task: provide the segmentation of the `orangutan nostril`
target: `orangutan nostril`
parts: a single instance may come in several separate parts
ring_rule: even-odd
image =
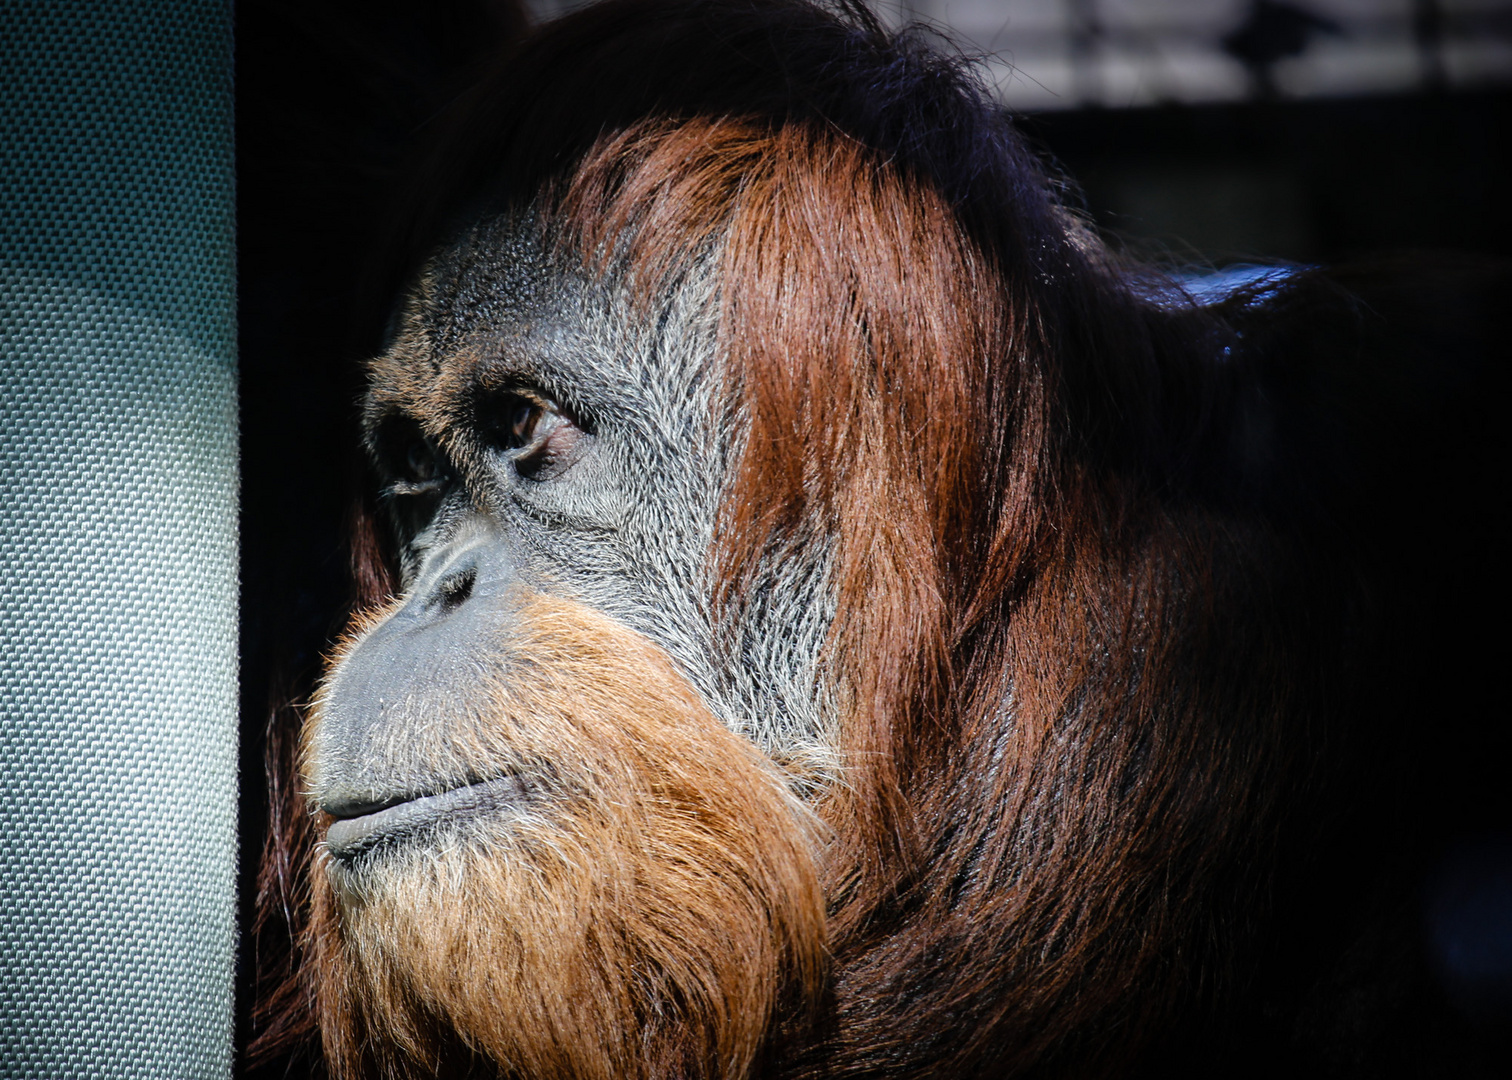
[[[448,613],[466,602],[471,595],[476,581],[477,572],[475,567],[470,567],[445,577],[438,585],[436,599],[442,609]]]

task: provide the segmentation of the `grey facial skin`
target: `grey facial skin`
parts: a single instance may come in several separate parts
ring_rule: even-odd
[[[506,545],[481,515],[468,514],[414,579],[401,606],[364,636],[359,646],[335,669],[322,692],[321,720],[316,747],[320,807],[338,819],[326,840],[334,854],[359,853],[382,833],[416,829],[428,821],[418,801],[436,814],[447,808],[460,811],[471,788],[509,782],[494,794],[524,798],[523,763],[496,754],[497,772],[485,776],[477,773],[472,711],[462,707],[466,691],[489,679],[508,679],[509,663],[500,659],[507,645],[521,587]],[[455,715],[460,719],[447,723],[436,719]]]
[[[712,609],[714,536],[743,423],[715,349],[719,300],[711,273],[697,273],[655,304],[637,302],[622,275],[567,272],[532,218],[502,218],[481,223],[432,262],[409,298],[364,409],[368,444],[390,485],[387,500],[403,535],[401,604],[389,618],[361,639],[328,681],[313,751],[313,798],[344,822],[331,847],[351,831],[354,851],[369,840],[368,817],[401,802],[500,779],[469,774],[456,747],[477,736],[447,689],[481,678],[504,678],[511,612],[522,588],[578,601],[649,637],[669,654],[715,715],[787,766],[800,790],[821,785],[834,775],[833,709],[820,666],[833,606],[827,585],[828,543],[817,537],[758,575],[756,594],[735,620],[717,620]]]

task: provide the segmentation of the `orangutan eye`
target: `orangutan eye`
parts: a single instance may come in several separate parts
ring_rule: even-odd
[[[517,395],[509,395],[510,400],[506,411],[504,430],[505,437],[504,441],[506,449],[518,449],[528,446],[534,441],[546,407],[538,403]]]
[[[544,400],[517,391],[486,395],[478,404],[478,428],[485,442],[498,452],[526,451],[549,434],[557,410]]]
[[[395,414],[383,422],[375,438],[379,467],[390,479],[388,494],[397,496],[422,495],[439,490],[446,480],[447,470],[440,452],[412,418]]]
[[[569,433],[577,430],[575,425],[555,403],[544,397],[524,392],[507,392],[492,396],[480,403],[479,413],[480,427],[486,442],[499,452],[513,453],[517,463],[552,453]]]
[[[580,450],[580,438],[584,433],[575,417],[544,395],[525,390],[488,394],[478,404],[479,429],[485,444],[508,459],[513,470],[521,479],[536,481],[551,479],[561,475],[569,468]]]
[[[426,439],[417,438],[409,444],[405,457],[404,477],[410,484],[421,485],[430,483],[438,477],[440,470],[436,455]]]

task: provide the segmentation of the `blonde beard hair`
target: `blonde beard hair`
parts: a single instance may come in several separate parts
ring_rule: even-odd
[[[434,1076],[450,1066],[435,1031],[455,1030],[462,1049],[490,1060],[502,1075],[583,1080],[632,1080],[660,1076],[735,1080],[753,1073],[777,1013],[807,1015],[823,982],[826,954],[825,907],[815,867],[818,827],[759,750],[717,722],[659,649],[642,637],[577,604],[531,593],[523,603],[499,662],[499,677],[485,677],[470,692],[485,701],[461,752],[479,754],[479,773],[511,761],[549,779],[523,806],[441,827],[428,842],[372,853],[352,869],[319,850],[307,943],[323,1040],[333,1076]],[[320,722],[318,701],[305,735],[307,777],[312,734]],[[360,630],[336,657],[335,664],[360,641]]]

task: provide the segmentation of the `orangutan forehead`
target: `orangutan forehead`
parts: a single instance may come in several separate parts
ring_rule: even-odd
[[[805,124],[772,129],[740,120],[647,121],[599,140],[555,194],[543,194],[525,208],[479,218],[439,250],[419,276],[403,308],[395,349],[407,364],[441,372],[466,365],[475,369],[514,346],[523,356],[553,348],[564,358],[587,343],[632,357],[646,352],[651,328],[687,330],[691,321],[713,326],[716,279],[725,304],[777,301],[786,321],[822,334],[829,321],[843,318],[855,284],[899,283],[900,266],[924,262],[914,248],[923,236],[948,245],[955,233],[947,211],[924,191],[905,196],[903,179],[863,148]],[[835,286],[836,296],[791,305],[795,276]],[[835,262],[847,243],[857,250]]]
[[[478,220],[429,259],[404,298],[389,354],[399,354],[408,365],[425,367],[431,374],[488,364],[500,354],[538,352],[568,328],[579,325],[587,297],[584,281],[564,271],[550,259],[538,225],[521,215],[510,215]]]
[[[457,401],[471,392],[526,386],[587,415],[634,414],[687,390],[711,366],[716,315],[711,272],[686,274],[680,287],[653,307],[636,303],[623,268],[588,268],[578,252],[552,239],[552,223],[534,212],[494,216],[475,223],[427,263],[404,300],[390,347],[370,364],[369,412],[402,409],[440,429]]]

